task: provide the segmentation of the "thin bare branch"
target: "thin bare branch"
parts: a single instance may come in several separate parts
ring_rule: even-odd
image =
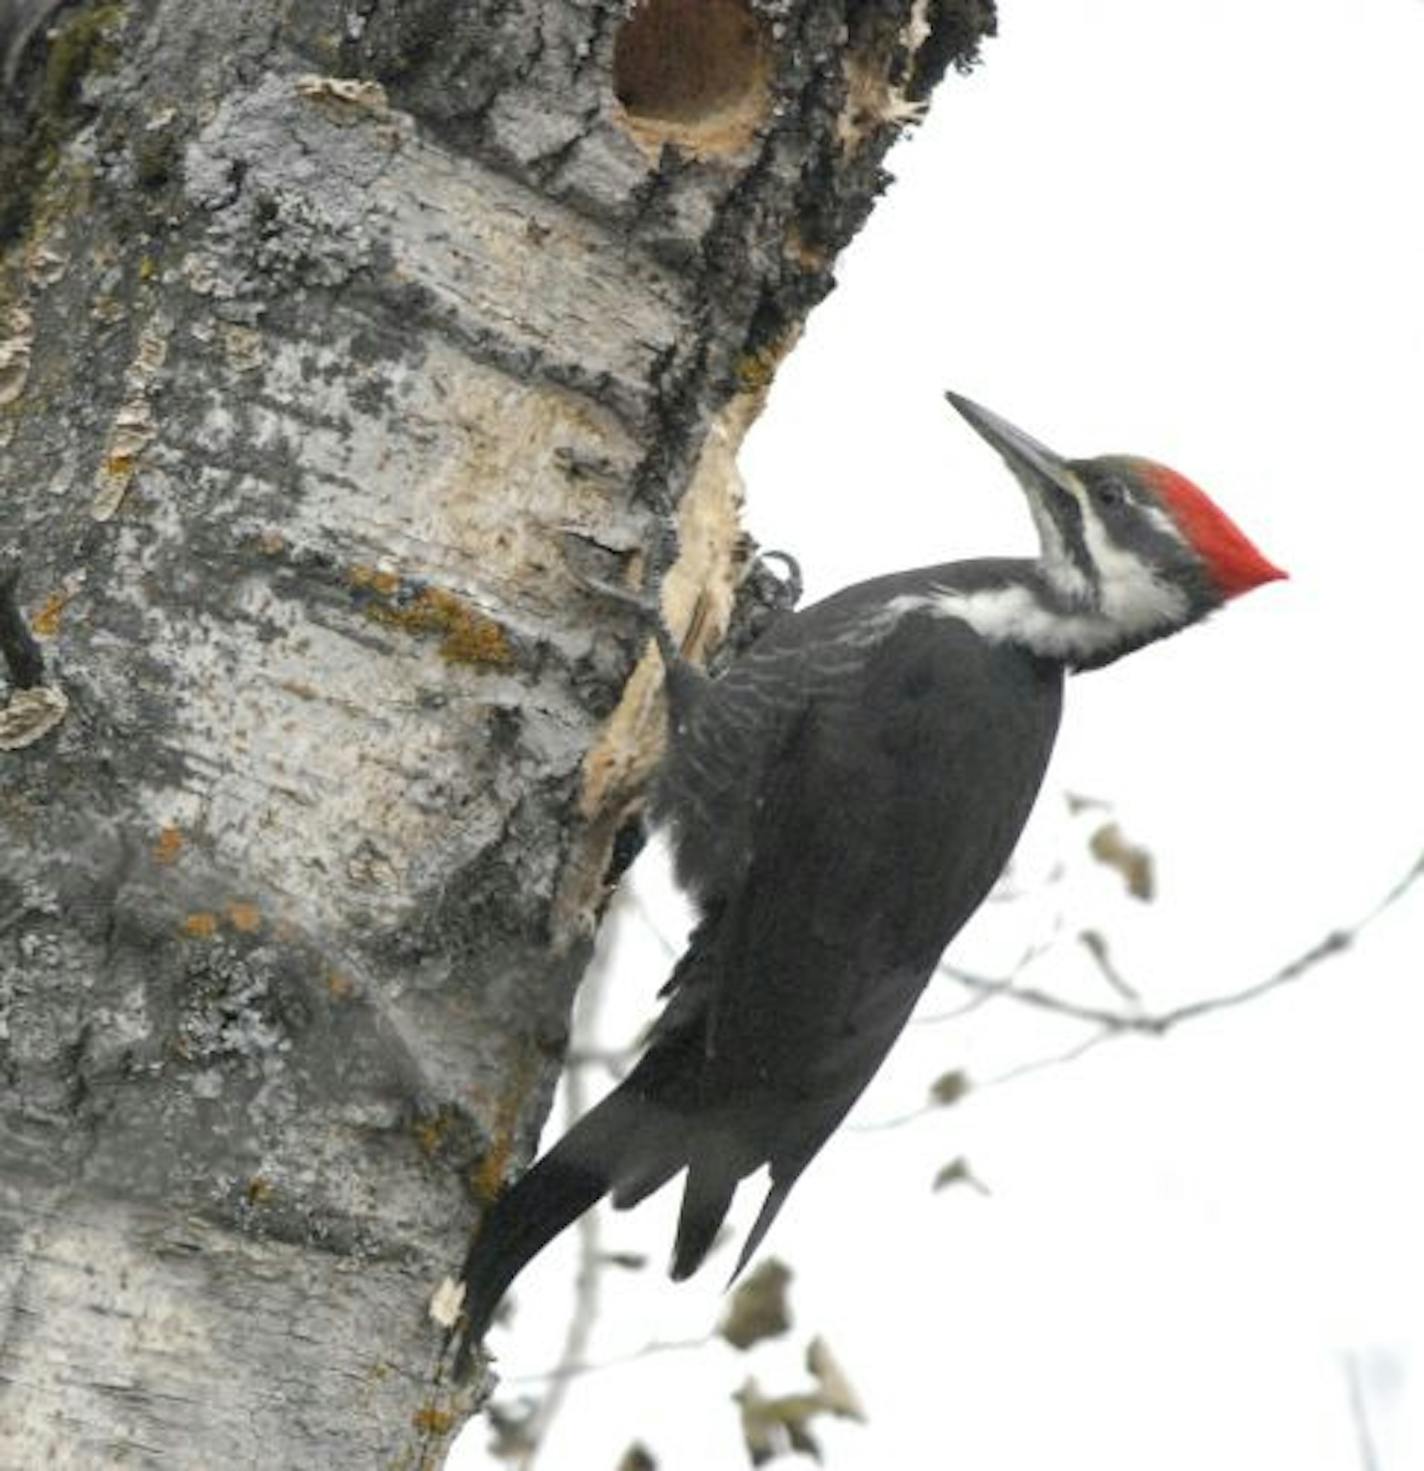
[[[1110,946],[1106,936],[1096,929],[1085,929],[1078,934],[1077,938],[1093,960],[1107,985],[1126,1003],[1140,1007],[1142,1000],[1140,993],[1122,976],[1112,958]]]
[[[1095,1033],[1064,1050],[1014,1066],[1002,1072],[974,1082],[974,1092],[1001,1085],[1041,1071],[1074,1062],[1109,1041],[1128,1035],[1163,1036],[1178,1026],[1224,1010],[1251,1003],[1310,974],[1323,963],[1342,954],[1424,877],[1424,853],[1369,911],[1351,925],[1330,932],[1262,980],[1235,991],[1182,1004],[1167,1011],[1153,1013],[1136,1008],[1121,1010],[1088,1005],[1033,987],[1017,986],[1012,978],[988,978],[951,967],[943,967],[943,973],[972,993],[971,1000],[953,1011],[935,1015],[934,1021],[960,1016],[989,1001],[1004,998],[1096,1027]],[[857,1132],[872,1132],[901,1127],[943,1108],[932,1100],[911,1111],[882,1120],[851,1126]],[[1036,953],[1030,950],[1024,963]]]
[[[1086,1005],[1034,988],[983,982],[967,974],[958,972],[954,978],[971,990],[990,989],[995,996],[1003,996],[1026,1005],[1099,1026],[1112,1033],[1162,1035],[1181,1024],[1212,1013],[1252,1002],[1305,976],[1323,962],[1345,952],[1424,875],[1423,854],[1377,904],[1351,926],[1337,928],[1259,982],[1231,992],[1190,1002],[1164,1012],[1122,1011]]]
[[[571,1379],[590,1373],[598,1373],[636,1363],[658,1354],[689,1351],[707,1347],[717,1339],[715,1332],[684,1339],[655,1339],[647,1342],[635,1349],[594,1361],[562,1361],[551,1369],[506,1377],[501,1382],[509,1385],[543,1383]]]
[[[571,1375],[569,1366],[583,1362],[598,1312],[603,1263],[601,1245],[601,1216],[599,1210],[588,1210],[580,1218],[577,1225],[579,1258],[573,1303],[558,1363],[550,1377],[549,1390],[530,1418],[525,1431],[528,1447],[520,1463],[520,1471],[533,1471],[550,1429],[563,1405]],[[609,968],[606,963],[591,967],[580,992],[576,1030],[587,1037],[593,1033]],[[564,1111],[566,1126],[571,1127],[588,1107],[587,1066],[571,1065],[565,1073]]]
[[[1075,1062],[1087,1054],[1121,1034],[1110,1031],[1099,1031],[1076,1044],[1056,1054],[1051,1054],[1019,1064],[976,1083],[975,1090],[980,1091],[1012,1082],[1037,1073]]]
[[[1380,1471],[1381,1464],[1376,1447],[1357,1355],[1350,1350],[1342,1355],[1351,1418],[1354,1427],[1361,1471]]]
[[[938,1025],[958,1018],[977,1009],[1001,994],[1012,992],[1017,977],[1032,964],[1048,953],[1059,943],[1065,922],[1060,913],[1055,918],[1050,935],[1028,945],[1006,974],[1000,977],[988,977],[956,967],[942,960],[936,970],[936,975],[959,984],[975,993],[970,1000],[944,1011],[917,1015],[911,1024],[918,1026]]]
[[[636,886],[630,885],[627,891],[629,900],[639,918],[670,960],[675,961],[680,957],[686,947],[684,941],[675,941],[664,928],[660,917],[646,897]]]

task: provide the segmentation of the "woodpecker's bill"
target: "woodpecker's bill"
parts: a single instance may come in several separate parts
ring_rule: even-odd
[[[653,814],[671,837],[678,879],[698,905],[700,920],[664,991],[669,1001],[631,1075],[495,1202],[483,1222],[466,1263],[460,1371],[514,1276],[550,1239],[607,1193],[621,1209],[687,1170],[670,1273],[680,1280],[702,1264],[742,1177],[768,1165],[771,1186],[741,1253],[738,1272],[757,1248],[795,1181],[867,1085],[907,1020],[943,951],[999,877],[1032,807],[1056,735],[1065,672],[1097,667],[1198,621],[1232,598],[1283,575],[1191,481],[1149,460],[1119,456],[1067,461],[988,410],[952,393],[950,403],[1004,459],[1027,497],[1041,544],[1037,560],[990,557],[880,576],[781,619],[720,680],[710,680],[678,657],[665,634],[670,743],[654,793]]]

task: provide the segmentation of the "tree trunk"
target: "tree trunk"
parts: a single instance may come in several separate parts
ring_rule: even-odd
[[[771,374],[883,181],[879,159],[914,103],[992,24],[991,0],[649,0],[629,17],[615,0],[149,0],[0,3],[0,549],[19,557],[19,606],[46,659],[38,691],[12,666],[0,704],[0,1465],[433,1466],[469,1401],[442,1380],[443,1332],[428,1314],[433,1292],[459,1262],[479,1202],[528,1156],[550,1100],[573,992],[660,734],[656,671],[630,610],[579,581],[661,581],[667,619],[699,654],[723,637],[742,565],[734,452]]]

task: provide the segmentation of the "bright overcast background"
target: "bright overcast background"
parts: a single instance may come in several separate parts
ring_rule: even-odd
[[[1022,499],[996,460],[942,402],[943,388],[964,391],[1065,453],[1143,452],[1196,478],[1290,574],[1190,633],[1071,684],[1062,736],[1019,871],[1034,897],[990,906],[952,952],[960,963],[994,973],[1061,923],[1067,936],[1022,982],[1115,1005],[1072,935],[1094,925],[1150,1010],[1250,985],[1376,906],[1424,850],[1424,701],[1421,696],[1424,515],[1424,2],[1400,0],[1001,0],[1000,34],[973,77],[946,80],[925,123],[889,160],[898,180],[841,262],[839,290],[814,315],[743,455],[751,529],[802,557],[811,598],[881,570],[1032,546]],[[1350,952],[1258,1002],[993,1086],[895,1129],[868,1128],[917,1108],[934,1076],[961,1066],[981,1083],[1090,1038],[1091,1030],[1000,999],[964,1021],[914,1025],[861,1106],[799,1184],[767,1247],[794,1267],[792,1334],[743,1358],[724,1345],[662,1353],[577,1378],[539,1463],[544,1471],[613,1471],[630,1441],[642,1440],[665,1471],[732,1471],[746,1463],[729,1394],[751,1373],[769,1394],[806,1384],[800,1357],[812,1332],[824,1335],[865,1404],[867,1423],[816,1422],[830,1471],[953,1467],[973,1471],[1413,1471],[1424,1464],[1424,883],[1371,925]],[[733,1255],[723,1246],[698,1280],[675,1289],[662,1276],[676,1202],[670,1197],[605,1223],[606,1248],[648,1252],[649,1270],[606,1272],[592,1362],[708,1332]],[[492,1334],[506,1397],[534,1390],[560,1350],[573,1256],[550,1250],[519,1284],[513,1327]],[[602,1036],[625,1040],[648,1015],[668,962],[642,912],[624,905]],[[1117,822],[1157,857],[1159,898],[1143,906],[1084,853],[1099,812],[1067,817],[1067,791],[1110,799]],[[937,1167],[962,1155],[991,1193],[929,1189]],[[657,873],[643,865],[635,886],[673,936]],[[930,1018],[965,999],[943,980],[926,995]],[[451,1466],[486,1465],[476,1424]],[[737,1204],[740,1235],[761,1192],[753,1180]],[[1067,877],[1038,886],[1061,858]]]

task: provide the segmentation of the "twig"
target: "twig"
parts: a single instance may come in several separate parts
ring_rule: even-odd
[[[1012,1082],[1036,1073],[1072,1063],[1119,1034],[1111,1031],[1099,1031],[1060,1053],[1047,1055],[1012,1067],[974,1083],[975,1092]]]
[[[1190,1002],[1164,1012],[1125,1012],[1085,1005],[1037,989],[991,984],[993,992],[1030,1006],[1099,1026],[1112,1033],[1137,1033],[1160,1036],[1183,1023],[1228,1008],[1246,1004],[1302,978],[1322,962],[1344,952],[1424,875],[1424,853],[1374,907],[1351,926],[1335,929],[1266,978],[1239,990]],[[960,975],[955,978],[972,991],[984,984],[972,976]]]
[[[532,1471],[563,1404],[572,1375],[570,1366],[583,1362],[598,1312],[602,1270],[600,1211],[596,1209],[585,1211],[577,1223],[579,1257],[573,1304],[557,1366],[550,1377],[550,1388],[530,1418],[525,1431],[528,1447],[520,1462],[520,1471]],[[592,1033],[609,967],[606,963],[591,968],[580,991],[576,1029],[586,1035]],[[572,1126],[588,1106],[585,1066],[570,1065],[565,1072],[565,1125]]]
[[[1051,951],[1058,942],[1063,928],[1063,919],[1060,915],[1055,918],[1052,932],[1048,937],[1028,945],[1006,975],[996,978],[979,975],[941,961],[935,974],[960,984],[975,993],[970,1000],[948,1010],[914,1017],[912,1024],[918,1026],[938,1025],[958,1018],[977,1009],[1000,995],[1013,992],[1015,978],[1036,961]]]
[[[1012,986],[1012,980],[983,978],[982,985],[973,987],[974,994],[965,1002],[946,1010],[913,1017],[911,1026],[934,1026],[957,1020],[982,1008]]]
[[[960,978],[960,983],[970,990],[984,995],[986,999],[1006,998],[1032,1008],[1048,1011],[1074,1020],[1092,1023],[1114,1031],[1136,1030],[1155,1034],[1170,1024],[1167,1017],[1146,1014],[1133,1014],[1081,1003],[1032,987],[1021,987],[1009,982],[982,983],[976,978]]]
[[[502,1383],[512,1385],[567,1380],[587,1374],[625,1366],[662,1353],[690,1351],[706,1347],[717,1339],[714,1332],[692,1338],[651,1340],[635,1349],[595,1361],[561,1361],[551,1369],[504,1377]]]
[[[1095,963],[1106,984],[1126,1003],[1141,1008],[1142,997],[1120,973],[1112,959],[1108,941],[1102,933],[1094,929],[1085,929],[1076,936]]]
[[[1097,1027],[1097,1032],[1065,1050],[1023,1063],[973,1083],[973,1092],[1001,1085],[1041,1071],[1073,1062],[1110,1040],[1129,1035],[1163,1036],[1181,1024],[1254,1001],[1304,977],[1322,963],[1350,949],[1360,936],[1411,890],[1424,874],[1423,854],[1368,912],[1350,926],[1334,930],[1262,980],[1239,990],[1183,1004],[1166,1012],[1119,1011],[1082,1004],[1036,988],[1015,986],[1010,979],[990,979],[946,967],[946,973],[973,993],[973,999],[955,1012],[942,1014],[939,1019],[962,1014],[985,1002],[1001,997]],[[883,1120],[851,1126],[858,1132],[874,1132],[902,1126],[943,1109],[943,1104],[931,1101],[907,1113]]]
[[[1369,1418],[1368,1407],[1359,1369],[1358,1357],[1351,1350],[1342,1355],[1351,1417],[1355,1431],[1361,1471],[1379,1471],[1380,1463]]]
[[[646,897],[635,886],[628,889],[628,897],[638,916],[671,961],[676,961],[682,954],[686,947],[685,942],[674,943],[663,928],[659,917]]]

